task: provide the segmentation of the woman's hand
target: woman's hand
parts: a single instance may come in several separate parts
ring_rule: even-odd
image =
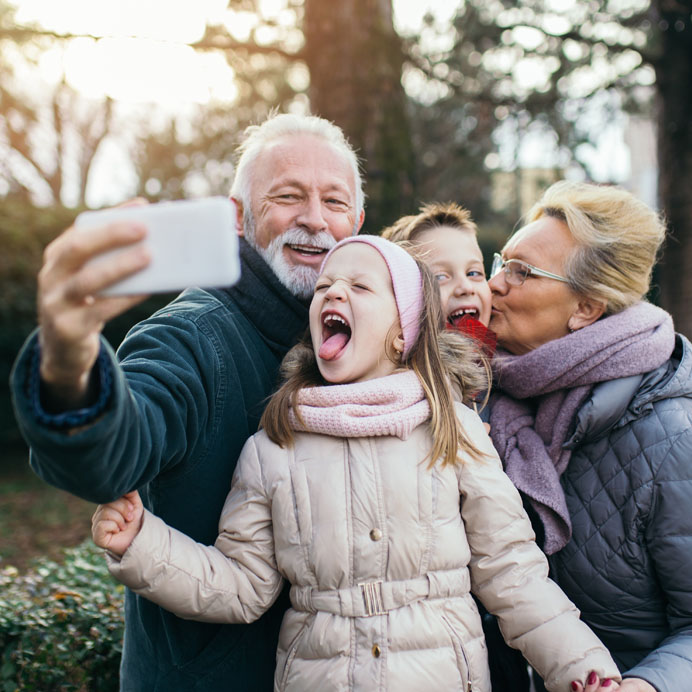
[[[582,683],[578,681],[574,681],[571,683],[571,687],[574,692],[612,692],[615,690],[622,692],[623,687],[613,680],[608,678],[606,678],[601,681],[598,675],[593,671],[587,676],[586,686],[582,685]],[[632,688],[629,692],[637,692],[637,688]]]
[[[140,530],[144,510],[139,493],[135,490],[112,502],[98,506],[92,518],[92,537],[95,544],[119,556],[124,554]]]
[[[627,678],[622,681],[617,689],[621,692],[657,692],[655,688],[649,683],[639,678]]]
[[[613,680],[605,679],[601,682],[597,675],[592,672],[588,677],[586,687],[576,681],[572,683],[572,689],[576,692],[613,692],[613,690],[618,690],[618,692],[657,692],[655,688],[647,682],[639,678],[626,678],[619,684]]]

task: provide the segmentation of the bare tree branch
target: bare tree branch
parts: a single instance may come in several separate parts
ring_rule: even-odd
[[[233,38],[225,31],[219,27],[208,27],[204,37],[198,41],[188,44],[193,48],[199,50],[217,50],[235,52],[244,52],[250,54],[272,54],[280,56],[290,61],[304,60],[304,51],[301,50],[292,52],[284,50],[275,44],[261,45],[256,43],[239,41]]]

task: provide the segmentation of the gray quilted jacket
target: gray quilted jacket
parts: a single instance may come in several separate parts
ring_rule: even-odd
[[[567,444],[574,451],[562,480],[573,525],[573,536],[568,546],[550,558],[552,576],[580,609],[585,620],[608,647],[625,676],[644,678],[660,692],[692,690],[692,344],[680,335],[670,362],[647,374],[604,383],[595,387],[589,400],[579,411],[575,432]]]

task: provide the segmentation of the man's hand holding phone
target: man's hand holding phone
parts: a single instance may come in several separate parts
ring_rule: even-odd
[[[90,403],[90,376],[99,351],[99,336],[106,322],[142,301],[152,292],[176,290],[191,285],[211,286],[232,284],[239,276],[235,206],[229,199],[211,199],[148,205],[140,200],[119,208],[81,214],[75,223],[46,248],[38,282],[39,341],[41,349],[40,372],[43,386],[44,404],[48,410],[58,411],[79,408]]]

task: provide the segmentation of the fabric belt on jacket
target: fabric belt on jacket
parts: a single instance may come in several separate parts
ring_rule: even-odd
[[[464,567],[459,569],[434,571],[420,577],[399,581],[378,581],[364,582],[354,586],[335,590],[321,591],[315,586],[292,586],[290,590],[290,601],[295,610],[306,612],[316,612],[320,611],[347,617],[363,617],[385,614],[390,611],[424,599],[459,597],[468,594],[470,589],[470,578],[468,569]]]

